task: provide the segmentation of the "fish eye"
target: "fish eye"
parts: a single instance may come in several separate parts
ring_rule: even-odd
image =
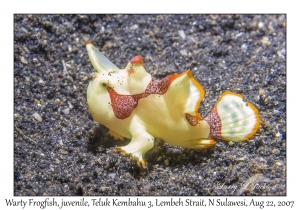
[[[108,84],[104,82],[102,83],[103,87],[106,87],[107,85]]]

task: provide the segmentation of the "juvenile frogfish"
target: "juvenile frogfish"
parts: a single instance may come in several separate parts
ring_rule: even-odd
[[[227,91],[223,93],[206,118],[201,117],[198,111],[199,104],[204,96],[204,90],[188,70],[180,74],[174,74],[159,80],[154,78],[145,70],[142,57],[138,56],[132,58],[124,69],[119,69],[89,42],[87,42],[86,46],[89,58],[96,71],[87,88],[87,103],[94,120],[106,126],[109,130],[109,134],[116,139],[121,139],[128,138],[132,140],[127,146],[119,147],[118,151],[132,155],[138,158],[139,162],[144,166],[145,162],[143,158],[144,154],[153,147],[155,138],[161,139],[172,145],[186,148],[195,149],[207,148],[214,145],[214,139],[218,139],[228,141],[240,142],[248,139],[253,136],[258,129],[260,124],[260,118],[257,110],[251,103],[243,101],[242,95]]]

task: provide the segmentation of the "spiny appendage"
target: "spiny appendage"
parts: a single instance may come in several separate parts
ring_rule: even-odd
[[[216,138],[225,140],[230,141],[235,141],[237,142],[249,139],[257,131],[259,127],[260,121],[259,115],[257,110],[251,103],[243,101],[243,97],[241,95],[237,94],[228,91],[223,93],[215,106],[209,115],[205,119],[210,125],[210,138]]]
[[[142,165],[143,167],[147,164],[146,163],[143,158],[143,157],[147,151],[149,151],[154,145],[154,137],[153,137],[149,134],[145,132],[142,132],[133,137],[131,141],[127,146],[119,147],[116,150],[116,152],[120,152],[125,155],[128,154],[133,157],[135,157],[138,159],[138,163]]]
[[[107,58],[96,48],[93,46],[91,42],[87,41],[86,44],[86,46],[88,53],[89,58],[93,66],[96,70],[98,72],[111,70],[116,71],[120,70]]]
[[[119,140],[123,141],[124,139],[124,137],[118,134],[111,130],[110,131],[109,129],[108,134],[114,138],[115,140]]]

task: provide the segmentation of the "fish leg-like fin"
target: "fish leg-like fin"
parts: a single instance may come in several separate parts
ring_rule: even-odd
[[[122,147],[118,147],[116,151],[118,152],[122,152],[124,154],[130,154],[133,156],[138,158],[138,162],[144,167],[146,163],[143,158],[144,154],[151,149],[154,145],[154,137],[148,133],[148,132],[143,129],[138,129],[135,131],[139,131],[134,133],[130,143],[127,145]]]
[[[185,142],[185,146],[184,146],[185,148],[194,149],[203,149],[208,148],[214,145],[214,140],[210,139],[191,139],[193,140],[188,140]]]
[[[124,137],[111,130],[110,131],[109,129],[108,134],[114,138],[115,140],[119,140],[123,141],[124,139]]]

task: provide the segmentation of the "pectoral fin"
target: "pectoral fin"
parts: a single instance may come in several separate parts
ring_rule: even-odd
[[[138,162],[144,167],[146,163],[143,158],[144,154],[151,149],[154,145],[154,137],[142,129],[137,129],[131,140],[131,141],[127,146],[119,147],[117,148],[117,152],[121,152],[124,154],[129,154],[133,156],[138,158]]]

